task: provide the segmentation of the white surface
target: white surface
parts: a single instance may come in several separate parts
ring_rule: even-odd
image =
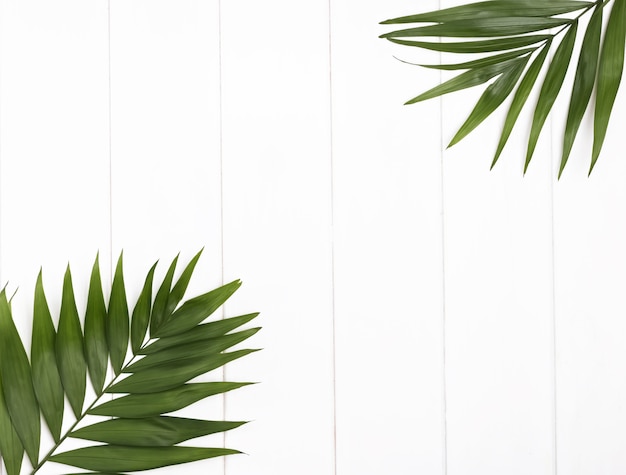
[[[477,98],[478,89],[410,107],[400,104],[441,79],[437,72],[410,67],[391,58],[425,61],[422,55],[378,39],[385,18],[439,7],[435,0],[420,3],[334,0],[327,2],[161,0],[111,0],[89,1],[0,0],[0,279],[19,289],[14,306],[21,332],[29,333],[31,292],[41,264],[52,309],[58,311],[62,272],[71,262],[80,310],[85,305],[87,277],[96,251],[100,251],[105,286],[118,253],[124,249],[128,296],[133,301],[152,262],[161,258],[160,277],[176,252],[186,262],[201,246],[205,248],[189,295],[241,277],[245,284],[223,311],[228,316],[257,311],[263,330],[248,345],[265,349],[226,368],[226,379],[260,381],[257,385],[190,408],[188,413],[254,421],[224,437],[201,439],[198,444],[229,445],[248,454],[167,470],[171,473],[219,473],[223,475],[393,475],[614,474],[626,471],[625,292],[626,285],[625,166],[620,155],[619,131],[626,120],[621,93],[603,154],[591,179],[586,178],[590,141],[588,120],[560,183],[555,180],[566,103],[559,101],[553,128],[548,121],[527,175],[522,179],[526,119],[522,118],[494,171],[488,171],[502,115],[492,118],[456,147],[441,152]]]
[[[227,436],[227,443],[250,455],[229,458],[226,473],[235,474],[296,472],[303,475],[314,475],[333,472],[333,388],[331,218],[330,105],[329,101],[328,8],[324,2],[309,2],[240,0],[222,3],[222,48],[224,203],[224,269],[227,281],[239,277],[244,283],[241,297],[226,306],[228,314],[242,314],[256,309],[262,312],[258,322],[264,328],[254,343],[264,351],[226,369],[228,378],[262,382],[249,390],[231,393],[227,398],[227,416],[254,420],[250,425]]]
[[[466,474],[526,474],[547,475],[553,473],[554,418],[553,414],[552,259],[550,129],[545,130],[527,174],[522,179],[522,166],[525,153],[524,124],[521,120],[493,172],[489,171],[504,114],[500,113],[485,122],[461,143],[446,152],[444,159],[444,244],[446,260],[446,346],[448,471],[449,475]],[[443,99],[443,140],[446,146],[472,109],[481,92],[477,87]],[[443,7],[463,4],[462,0],[441,2]]]
[[[436,73],[409,67],[395,60],[390,53],[402,53],[376,37],[385,30],[371,28],[377,22],[402,9],[402,2],[367,2],[355,9],[352,1],[335,1],[332,5],[332,45],[335,281],[337,398],[337,473],[349,474],[416,473],[442,474],[444,457],[442,272],[440,126],[439,103],[434,101],[418,109],[399,106],[413,93],[415,83],[437,80]],[[423,8],[435,8],[438,2],[430,1]]]

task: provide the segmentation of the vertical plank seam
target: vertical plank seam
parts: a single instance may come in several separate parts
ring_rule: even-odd
[[[223,168],[223,98],[222,83],[223,79],[222,64],[222,1],[218,0],[218,88],[219,92],[218,107],[219,136],[218,140],[219,144],[219,164],[220,186],[220,249],[221,285],[224,285],[225,272],[224,271],[224,264],[225,260],[224,255],[224,191]],[[222,395],[222,416],[226,420],[227,410],[227,394]],[[228,457],[223,457],[222,460],[223,475],[227,475],[227,469]],[[225,366],[222,367],[222,381],[227,381],[227,370]],[[226,449],[227,433],[223,431],[222,436],[222,445]],[[225,319],[225,306],[222,306],[221,314],[221,318]]]
[[[333,132],[334,124],[333,84],[332,63],[333,58],[332,51],[332,0],[328,0],[328,84],[329,88],[328,92],[329,100],[329,150],[330,184],[330,256],[331,274],[330,278],[331,282],[331,332],[332,346],[331,350],[332,366],[332,399],[333,451],[332,456],[333,460],[332,469],[334,475],[337,475],[337,396],[336,375],[337,371],[336,360],[336,316],[335,293],[335,242],[334,237],[335,207],[334,152],[334,136]]]
[[[107,50],[108,72],[108,123],[109,161],[109,281],[112,285],[113,275],[113,173],[112,150],[112,99],[111,48],[111,0],[107,0]],[[109,400],[113,400],[113,395],[109,395]]]
[[[551,283],[552,287],[552,306],[551,310],[552,316],[552,379],[553,388],[552,409],[553,414],[552,427],[553,432],[552,451],[553,453],[552,468],[554,475],[558,475],[558,444],[557,407],[557,332],[556,309],[556,271],[555,248],[555,187],[553,173],[554,175],[554,117],[551,117],[550,124],[550,164],[549,171],[551,205],[550,207],[551,213],[550,217],[551,227],[551,263],[552,279]]]
[[[3,159],[2,146],[2,126],[1,115],[0,118],[0,230],[4,229],[2,222],[3,213],[2,212],[1,206],[4,202],[3,197],[3,193],[4,189],[2,185],[2,180],[3,175],[2,168]],[[4,27],[1,19],[4,17],[4,4],[0,2],[0,28]],[[3,272],[1,268],[3,263],[3,259],[2,246],[0,246],[0,279],[2,278]],[[2,87],[2,55],[0,55],[0,93],[2,92],[3,88]],[[4,461],[0,453],[0,475],[4,475],[3,465],[4,467]],[[3,45],[2,38],[0,38],[0,49]],[[0,100],[0,113],[3,109],[2,105]],[[0,99],[2,97],[1,93],[0,95]]]
[[[447,475],[448,465],[448,444],[447,395],[447,348],[446,327],[447,323],[446,312],[446,237],[445,214],[445,180],[444,157],[445,144],[444,143],[444,121],[443,98],[439,97],[440,121],[440,178],[441,200],[441,255],[442,261],[441,265],[442,271],[442,320],[441,327],[442,349],[442,427],[442,471],[443,475]],[[443,83],[443,74],[439,70],[439,83]],[[442,0],[438,0],[438,8],[442,9]],[[438,55],[440,64],[442,63],[442,55],[441,51]]]
[[[443,112],[442,99],[439,99],[440,105],[440,150],[441,204],[441,228],[442,250],[442,326],[441,330],[442,344],[442,370],[443,374],[442,383],[442,391],[443,399],[442,403],[443,415],[443,474],[447,475],[448,455],[448,442],[447,397],[447,335],[446,328],[447,324],[446,311],[446,252],[445,248],[446,244],[445,207],[445,184],[444,161],[443,118]]]
[[[2,136],[2,128],[1,113],[0,115],[0,211],[4,202],[3,197],[4,188],[2,184],[3,171],[2,170],[3,159],[2,144],[3,143]],[[3,69],[2,64],[2,55],[0,54],[0,98],[2,97],[1,93],[3,89],[2,84],[2,73]],[[0,29],[3,29],[3,23],[1,20],[4,16],[4,6],[3,2],[0,2]],[[0,244],[0,279],[2,278],[3,274],[1,267],[3,263],[3,248]],[[3,460],[0,455],[0,475],[3,475]],[[2,223],[3,214],[1,211],[0,214],[0,230],[5,229]],[[0,40],[0,53],[2,52],[3,41],[1,37]],[[0,100],[0,113],[4,110]]]
[[[111,54],[111,0],[107,0],[107,44],[108,78],[108,121],[109,169],[109,278],[112,282],[113,270],[113,173],[112,150],[112,93]]]

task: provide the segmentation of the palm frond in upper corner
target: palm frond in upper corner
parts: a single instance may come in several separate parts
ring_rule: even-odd
[[[240,287],[241,283],[236,281],[188,300],[182,299],[201,253],[197,253],[175,281],[176,257],[153,300],[152,289],[156,264],[148,272],[143,289],[130,313],[124,282],[122,256],[118,261],[107,305],[104,296],[97,257],[91,273],[83,331],[75,301],[70,267],[65,273],[59,322],[56,329],[49,309],[40,272],[35,289],[31,358],[27,355],[13,319],[11,307],[4,289],[0,293],[0,453],[8,475],[19,475],[26,453],[35,473],[49,462],[61,463],[96,473],[127,473],[238,453],[232,449],[182,446],[182,442],[202,436],[227,431],[240,426],[245,422],[195,419],[166,415],[206,398],[239,388],[250,383],[216,381],[189,383],[192,379],[255,351],[250,349],[228,350],[255,334],[259,328],[235,331],[259,315],[253,314],[202,323]],[[44,455],[40,454],[41,425],[40,413],[52,436],[55,445]],[[61,452],[60,444],[68,438],[84,439],[95,443],[82,448]],[[67,396],[75,421],[66,431],[62,431],[64,400]],[[96,400],[85,402],[87,374],[97,396]],[[107,416],[112,419],[85,425],[93,415]]]
[[[501,105],[508,97],[512,98],[492,163],[496,163],[532,90],[536,88],[540,91],[533,115],[524,168],[525,173],[531,160],[543,126],[564,84],[565,75],[576,52],[578,58],[565,126],[559,178],[566,164],[585,112],[595,90],[594,135],[590,174],[598,160],[606,135],[610,118],[623,72],[626,35],[626,0],[605,0],[591,1],[569,0],[489,0],[387,20],[381,24],[414,24],[418,26],[389,32],[380,36],[398,44],[448,53],[481,55],[479,59],[453,64],[427,66],[448,70],[464,70],[461,74],[411,99],[407,103],[418,102],[492,81],[478,101],[467,119],[449,145],[454,145],[468,134]],[[575,45],[581,21],[587,14],[588,18],[580,48],[577,52]],[[543,67],[547,72],[541,85],[537,80]],[[606,27],[602,33],[603,15],[609,15]],[[553,59],[547,59],[551,51]]]

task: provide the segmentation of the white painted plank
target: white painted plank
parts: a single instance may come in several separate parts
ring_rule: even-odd
[[[33,290],[39,267],[43,266],[45,286],[54,319],[58,318],[62,280],[67,263],[71,262],[79,311],[84,312],[89,273],[97,251],[107,263],[110,252],[109,203],[109,180],[107,18],[106,1],[85,2],[66,0],[57,2],[4,0],[0,4],[0,258],[2,282],[9,281],[11,290],[20,289],[13,302],[14,315],[29,347],[30,341]],[[49,449],[51,441],[45,428],[41,454]],[[48,467],[47,473],[61,473],[63,467]],[[103,269],[103,280],[108,283],[110,279],[108,268]],[[25,460],[23,471],[30,465]]]
[[[626,192],[623,185],[626,175],[626,164],[623,159],[623,138],[621,134],[626,122],[626,97],[623,90],[619,93],[602,154],[591,176],[587,179],[593,138],[593,107],[583,123],[567,166],[561,179],[555,187],[555,242],[557,357],[557,452],[559,473],[576,474],[621,473],[626,470],[626,454],[623,449],[626,443],[626,382],[623,377],[626,367],[626,347],[624,343],[626,303],[624,296],[626,285],[626,226],[623,217],[626,212]],[[563,129],[569,98],[568,88],[554,118],[554,147],[555,167],[560,159]]]
[[[217,3],[198,0],[159,0],[113,1],[111,7],[112,180],[112,226],[114,255],[124,250],[129,300],[135,301],[149,267],[160,258],[155,287],[159,284],[167,267],[176,253],[181,252],[179,269],[203,246],[204,252],[187,292],[190,297],[221,285],[221,222],[219,116],[219,11]],[[222,398],[212,398],[189,408],[183,413],[191,417],[222,419]],[[222,460],[210,460],[184,466],[161,469],[163,473],[200,473],[222,470]],[[224,438],[220,435],[193,442],[202,446],[222,446]],[[206,376],[207,380],[221,380],[221,371],[215,371]]]
[[[228,316],[260,310],[263,329],[252,344],[264,350],[233,365],[227,371],[228,380],[261,381],[259,385],[227,395],[227,418],[254,421],[227,436],[227,445],[245,451],[248,455],[227,460],[226,474],[289,475],[325,475],[333,473],[333,412],[331,262],[331,216],[328,6],[326,2],[273,0],[266,2],[238,0],[222,2],[223,124],[225,254],[225,280],[241,278],[244,284],[239,296],[226,306]]]
[[[436,83],[440,77],[436,72],[417,69],[394,59],[392,55],[405,59],[415,55],[411,48],[399,47],[377,37],[380,33],[393,30],[396,25],[380,27],[378,21],[415,12],[404,2],[355,2],[336,0],[332,2],[332,41],[334,194],[337,403],[337,473],[341,475],[360,474],[407,473],[444,474],[443,291],[442,264],[440,110],[438,101],[409,107],[401,104],[418,93],[415,85]],[[419,9],[435,9],[438,1],[420,3]]]
[[[543,133],[526,177],[521,177],[529,120],[528,114],[522,116],[510,141],[494,171],[488,172],[506,108],[445,154],[444,191],[446,278],[446,343],[448,447],[448,474],[554,474],[553,325],[551,162],[549,129]],[[481,92],[476,88],[445,98],[443,102],[444,118],[443,134],[446,145],[469,113]],[[441,2],[444,7],[467,3],[459,0]],[[448,58],[455,63],[460,58]]]
[[[115,249],[124,248],[129,254],[149,264],[151,260],[181,250],[190,253],[207,244],[205,260],[213,269],[213,275],[220,275],[220,208],[219,105],[219,60],[218,9],[196,0],[180,2],[162,1],[113,2],[111,19],[112,65],[113,236]]]

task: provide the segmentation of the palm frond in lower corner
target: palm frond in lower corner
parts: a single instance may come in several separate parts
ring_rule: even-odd
[[[501,105],[508,97],[512,98],[492,163],[492,168],[498,160],[517,120],[534,87],[540,91],[533,115],[524,168],[526,173],[544,124],[564,84],[565,75],[576,52],[578,57],[565,125],[559,177],[565,168],[584,115],[595,91],[594,124],[594,137],[589,174],[593,169],[600,155],[623,72],[626,35],[626,0],[602,0],[592,1],[570,0],[488,0],[435,11],[391,19],[381,24],[416,24],[416,26],[386,33],[380,36],[398,44],[447,53],[481,55],[480,59],[453,64],[427,66],[444,70],[465,70],[460,74],[407,102],[413,103],[483,84],[492,81],[476,104],[470,115],[451,141],[450,147],[464,138]],[[579,51],[575,46],[581,21],[585,15],[589,15]],[[543,81],[538,85],[539,73],[545,65],[546,71]],[[609,15],[603,32],[603,15]],[[554,53],[551,60],[546,60],[550,52]]]
[[[127,303],[121,255],[117,267],[106,307],[97,257],[91,273],[83,331],[75,301],[70,268],[65,273],[59,322],[55,327],[46,299],[41,272],[35,289],[31,356],[30,360],[14,323],[11,306],[4,290],[0,291],[0,453],[8,475],[19,475],[26,453],[34,474],[51,461],[98,473],[127,473],[240,453],[231,449],[182,446],[178,444],[198,437],[227,431],[241,426],[245,422],[194,419],[166,415],[201,400],[252,384],[244,382],[189,382],[195,378],[255,351],[250,349],[227,351],[255,334],[259,328],[235,331],[257,317],[257,313],[203,323],[242,285],[238,280],[191,299],[182,300],[199,257],[199,252],[185,268],[178,279],[174,281],[177,259],[172,263],[154,298],[152,292],[156,263],[148,272],[142,291],[131,312]],[[44,456],[40,455],[41,413],[55,444]],[[61,445],[68,437],[94,442],[86,447],[61,452]],[[66,431],[62,430],[65,397],[69,401],[75,421]],[[85,402],[87,374],[96,395],[96,400]],[[86,425],[92,416],[107,416],[111,419]]]

